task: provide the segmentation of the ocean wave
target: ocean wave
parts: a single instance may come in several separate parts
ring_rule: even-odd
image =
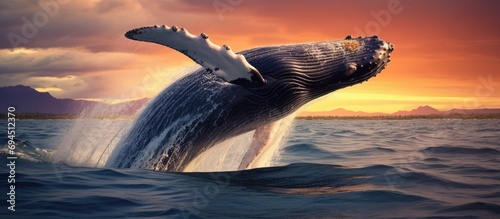
[[[423,172],[417,172],[411,171],[413,172],[401,172],[397,174],[394,178],[399,178],[400,180],[404,180],[407,185],[410,184],[421,184],[425,185],[430,188],[445,188],[466,189],[470,189],[485,188],[485,186],[480,184],[475,185],[456,181],[431,174]]]
[[[326,153],[324,152],[328,153],[328,152],[323,150],[311,143],[299,143],[297,144],[293,144],[289,146],[288,146],[284,149],[286,152],[293,153],[300,153],[305,152],[312,153],[310,152]]]
[[[358,195],[363,196],[368,198],[370,199],[362,199],[359,201],[364,201],[370,203],[396,202],[404,202],[408,203],[413,202],[428,201],[433,200],[423,196],[413,195],[403,193],[395,191],[387,190],[372,190],[368,191],[364,191],[359,193]]]
[[[500,216],[500,205],[492,203],[482,202],[471,202],[473,203],[468,203],[448,208],[440,210],[440,212],[455,212],[472,211],[477,212],[481,211],[485,211]]]
[[[445,160],[441,158],[431,157],[427,158],[426,158],[422,161],[429,162],[444,162]]]
[[[353,150],[345,152],[345,154],[358,155],[376,154],[379,153],[395,153],[396,151],[392,149],[383,147],[372,147],[370,148],[365,148],[357,150]]]
[[[476,165],[468,165],[462,164],[464,165],[447,166],[448,170],[453,173],[462,175],[473,174],[482,174],[489,175],[491,174],[496,175],[500,177],[500,170],[496,169],[488,168]]]
[[[24,216],[48,218],[81,217],[91,212],[92,217],[110,218],[115,217],[178,217],[185,214],[193,218],[226,218],[231,216],[256,217],[261,214],[267,217],[301,217],[305,214],[320,217],[328,215],[336,217],[363,217],[358,213],[343,208],[352,204],[371,212],[377,217],[387,217],[385,213],[377,211],[378,206],[392,206],[397,210],[396,215],[405,215],[405,209],[420,209],[425,212],[440,209],[439,215],[456,216],[462,212],[473,212],[476,208],[496,215],[495,206],[486,202],[460,206],[435,200],[427,194],[409,191],[400,188],[424,186],[430,190],[457,189],[479,190],[483,191],[486,187],[457,182],[430,174],[417,172],[406,172],[389,165],[374,165],[356,168],[346,166],[310,163],[296,163],[287,165],[238,171],[185,173],[181,172],[159,172],[137,169],[108,169],[73,167],[57,164],[26,162],[19,164],[28,173],[19,173],[19,178],[28,183],[19,185],[26,188],[21,196],[31,200],[19,203]],[[386,179],[398,177],[403,180],[392,189]],[[205,202],[207,207],[193,207],[193,202]],[[436,217],[436,213],[424,213],[420,212],[416,215],[432,215]],[[493,194],[483,199],[495,199],[498,195]],[[45,209],[42,211],[29,212],[25,209]],[[303,205],[309,206],[303,210],[291,211],[289,209],[301,209]],[[332,213],[328,209],[341,209]],[[56,194],[50,198],[45,194]],[[263,204],[256,203],[259,199]],[[258,205],[260,210],[254,210]]]
[[[289,154],[291,159],[294,156],[303,160],[305,160],[309,159],[313,161],[317,159],[328,160],[335,160],[342,159],[343,157],[337,153],[331,152],[320,148],[315,145],[316,144],[310,143],[300,143],[296,144],[293,144],[284,148],[282,152]]]
[[[320,164],[310,163],[296,163],[284,166],[262,168],[239,171],[208,173],[181,173],[190,176],[208,179],[229,177],[229,183],[244,186],[256,188],[260,187],[265,188],[310,188],[330,186],[331,187],[336,187],[359,184],[364,184],[370,181],[371,178],[379,177],[379,175],[395,169],[393,167],[382,165],[378,165],[360,168],[349,168],[337,165]]]
[[[487,147],[475,148],[456,146],[444,145],[446,146],[434,146],[419,150],[421,152],[425,154],[435,154],[456,155],[500,155],[500,150],[498,150],[491,148]]]
[[[500,192],[492,192],[492,193],[480,195],[477,196],[480,198],[496,198],[500,197]]]
[[[339,130],[337,131],[332,132],[328,135],[335,137],[364,137],[369,136],[369,134],[358,132],[354,130]]]
[[[56,201],[45,202],[39,201],[32,201],[27,205],[38,208],[42,207],[46,209],[46,211],[41,211],[28,213],[29,216],[34,216],[52,218],[65,218],[80,217],[89,213],[89,208],[93,212],[92,217],[97,218],[109,218],[109,212],[114,212],[115,217],[129,217],[130,215],[125,213],[127,208],[137,208],[143,205],[143,203],[125,198],[114,197],[108,194],[109,195],[94,195],[74,197],[69,197],[61,198]],[[118,212],[125,212],[122,214],[116,213]]]
[[[480,129],[474,130],[475,132],[484,133],[496,133],[500,132],[500,128],[482,128]]]
[[[500,149],[497,143],[499,121],[418,121],[342,121],[339,126],[339,121],[297,121],[295,128],[273,159],[274,166],[240,171],[210,172],[158,172],[142,169],[113,169],[80,167],[46,162],[46,157],[38,154],[41,149],[55,148],[54,138],[48,139],[18,138],[16,151],[31,156],[19,157],[16,161],[16,215],[20,218],[112,218],[134,217],[139,218],[409,218],[499,218],[500,178]],[[8,179],[9,173],[4,167],[0,172],[0,178]],[[0,214],[0,218],[10,218],[11,214],[4,209]],[[36,129],[37,133],[52,130],[48,125],[46,129]],[[36,134],[29,134],[35,138],[47,138]],[[59,121],[53,124],[65,124],[71,121]],[[212,158],[224,162],[220,155]],[[7,185],[7,181],[2,179],[1,186]],[[26,120],[24,126],[35,122]],[[96,142],[108,144],[109,140]],[[35,126],[45,123],[37,121]],[[67,124],[59,129],[67,129]],[[8,154],[2,152],[2,158]],[[329,135],[337,135],[338,139]]]

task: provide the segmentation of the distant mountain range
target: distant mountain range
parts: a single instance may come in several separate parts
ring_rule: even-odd
[[[132,116],[150,100],[146,98],[115,104],[107,104],[102,102],[94,101],[67,99],[60,99],[53,97],[49,92],[40,92],[28,86],[18,85],[7,87],[0,87],[0,110],[3,109],[6,113],[7,107],[14,106],[17,113],[34,113],[64,115],[75,115],[90,111],[93,115]],[[400,111],[393,113],[370,113],[358,111],[352,111],[341,108],[329,111],[317,112],[300,112],[298,117],[363,117],[386,116],[406,116],[429,115],[467,114],[477,114],[481,115],[492,114],[500,114],[500,109],[455,109],[444,111],[440,111],[429,106],[421,106],[410,111]]]
[[[454,109],[443,111],[438,110],[427,105],[425,106],[421,106],[415,109],[408,111],[398,111],[394,113],[370,113],[358,111],[350,111],[342,108],[329,111],[313,112],[302,112],[298,115],[301,117],[330,117],[334,116],[341,117],[352,117],[387,116],[416,116],[439,115],[464,114],[479,115],[500,114],[500,109]]]
[[[137,112],[148,100],[148,98],[115,104],[108,104],[96,101],[79,100],[69,99],[57,99],[47,92],[40,92],[28,86],[18,85],[16,86],[4,87],[0,87],[0,109],[2,109],[6,112],[7,108],[12,106],[16,108],[16,113],[38,113],[45,114],[68,115],[73,115],[80,114],[83,112],[91,112],[97,115],[117,115],[130,116]]]

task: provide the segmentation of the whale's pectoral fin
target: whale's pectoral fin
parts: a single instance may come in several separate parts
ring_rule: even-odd
[[[270,123],[256,129],[254,133],[252,142],[248,150],[244,156],[239,166],[238,170],[243,170],[249,167],[249,166],[266,145],[268,145],[271,136],[271,132],[275,123]]]
[[[234,53],[229,46],[224,45],[220,46],[213,43],[209,40],[207,35],[203,33],[198,36],[194,36],[185,29],[174,26],[170,27],[164,25],[160,26],[154,26],[144,27],[128,31],[125,36],[130,39],[155,43],[167,46],[176,50],[184,54],[203,67],[209,72],[213,73],[221,77],[226,81],[231,83],[240,84],[250,83],[254,82],[259,83],[264,83],[264,79],[257,69],[247,62],[243,55]]]

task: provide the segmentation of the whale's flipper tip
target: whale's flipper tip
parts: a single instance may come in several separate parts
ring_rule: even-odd
[[[260,83],[264,83],[264,79],[257,69],[247,62],[243,55],[234,53],[227,45],[220,46],[211,42],[207,34],[202,33],[198,36],[191,34],[184,28],[179,28],[176,26],[169,27],[165,25],[159,26],[155,25],[146,27],[136,28],[125,33],[125,37],[134,40],[157,43],[174,49],[186,55],[209,72],[221,77],[226,81],[235,84]]]

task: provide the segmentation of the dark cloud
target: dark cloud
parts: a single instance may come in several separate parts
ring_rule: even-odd
[[[134,26],[134,20],[141,24],[140,19],[133,19],[129,13],[140,12],[140,8],[131,3],[124,2],[116,3],[115,2],[103,3],[99,2],[95,5],[88,4],[83,2],[72,2],[65,4],[55,4],[48,11],[39,5],[31,2],[18,1],[12,6],[0,9],[2,24],[2,29],[0,29],[0,35],[6,37],[0,43],[0,48],[12,48],[16,47],[37,48],[52,48],[56,47],[65,48],[82,48],[101,45],[107,45],[112,44],[118,38],[122,38],[124,32],[130,28],[125,26],[130,25]],[[38,15],[45,15],[46,20],[37,21]],[[13,43],[19,41],[20,43]]]
[[[0,57],[0,75],[17,74],[22,73],[40,76],[63,77],[69,75],[80,75],[98,72],[121,69],[133,60],[133,56],[128,54],[110,54],[102,53],[94,54],[83,51],[71,51],[51,49],[52,50],[41,50],[13,52],[6,50],[1,50]]]
[[[131,1],[99,1],[94,3],[82,2],[73,2],[58,5],[53,17],[48,16],[47,24],[37,28],[37,34],[31,38],[22,34],[23,26],[36,25],[33,18],[36,13],[47,13],[39,3],[44,1],[9,1],[1,3],[0,12],[0,36],[6,36],[0,43],[0,48],[13,48],[6,35],[12,33],[29,41],[18,45],[29,48],[46,48],[61,47],[65,48],[82,47],[92,51],[128,51],[123,48],[113,46],[117,40],[123,38],[123,33],[132,28],[154,24],[178,25],[186,27],[194,33],[207,32],[217,36],[226,35],[251,38],[285,34],[296,35],[314,33],[333,38],[343,37],[348,34],[357,34],[356,27],[366,33],[368,23],[378,20],[372,14],[387,9],[387,1],[358,0],[354,1],[330,1],[326,0],[306,1],[244,1],[228,1],[224,0],[208,1],[189,0],[144,1],[137,2]],[[410,1],[400,0],[400,5],[405,8],[401,14],[392,15],[389,26],[379,28],[382,35],[390,37],[403,34],[410,39],[418,40],[424,37],[448,37],[453,36],[460,39],[473,39],[479,36],[492,38],[500,35],[500,29],[496,28],[496,23],[500,18],[496,10],[500,4],[494,1],[425,1]],[[224,10],[216,9],[217,2],[223,6]],[[401,34],[402,28],[412,30]]]

